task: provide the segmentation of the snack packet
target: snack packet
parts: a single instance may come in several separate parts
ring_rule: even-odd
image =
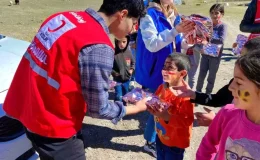
[[[164,110],[168,109],[170,106],[170,104],[166,102],[161,101],[159,98],[160,97],[154,96],[156,95],[152,95],[151,99],[146,102],[146,105],[152,108],[160,109],[161,108]]]
[[[189,16],[182,16],[182,20],[183,19],[191,21],[195,23],[195,28],[194,30],[190,32],[185,35],[185,39],[187,40],[189,44],[195,44],[200,43],[203,41],[209,41],[211,38],[213,31],[213,24],[212,20],[208,17],[203,16],[196,14],[192,14]]]
[[[108,84],[109,82],[109,89],[113,89],[117,84],[118,83],[112,80],[109,80]]]
[[[123,100],[127,103],[131,103],[133,104],[141,100],[146,97],[146,98],[150,98],[152,97],[152,93],[147,92],[143,90],[140,88],[134,88],[134,89],[123,96]]]
[[[208,55],[214,57],[218,57],[220,52],[220,50],[222,46],[221,44],[215,44],[209,43],[205,45],[203,45],[202,52],[203,54]]]
[[[245,43],[247,42],[248,38],[247,36],[240,34],[238,34],[236,40],[236,45],[237,43],[236,48],[235,46],[232,50],[233,53],[237,55],[241,54],[241,51]]]

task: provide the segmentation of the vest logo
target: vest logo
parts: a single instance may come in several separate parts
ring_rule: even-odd
[[[68,12],[75,17],[77,19],[78,23],[86,23],[86,22],[81,15],[80,15],[75,12]]]
[[[43,50],[37,47],[36,43],[34,42],[32,42],[30,46],[29,47],[29,48],[32,52],[33,54],[38,60],[46,65],[47,63],[46,64],[47,56]]]
[[[55,17],[54,17],[41,27],[39,31],[36,36],[37,38],[47,50],[50,50],[53,45],[59,38],[60,37],[67,32],[77,27],[68,19],[64,16],[65,15],[60,14]]]

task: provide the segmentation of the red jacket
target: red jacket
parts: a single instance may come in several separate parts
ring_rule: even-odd
[[[78,58],[81,48],[87,45],[100,43],[109,45],[114,48],[108,36],[100,24],[96,21],[87,12],[63,12],[51,16],[44,22],[28,48],[21,61],[15,74],[4,103],[3,107],[8,115],[22,122],[24,126],[34,133],[47,137],[56,138],[69,138],[78,132],[81,128],[83,118],[87,110],[87,107],[82,94],[78,64]]]

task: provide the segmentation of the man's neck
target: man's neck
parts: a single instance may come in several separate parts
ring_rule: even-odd
[[[113,22],[114,21],[113,17],[109,17],[105,14],[102,12],[97,12],[103,19],[104,20],[107,27],[110,28],[110,26]]]

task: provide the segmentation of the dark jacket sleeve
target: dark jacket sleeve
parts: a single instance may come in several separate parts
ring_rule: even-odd
[[[244,17],[242,21],[241,22],[240,27],[240,31],[243,32],[252,33],[256,33],[260,32],[260,24],[254,24],[255,15],[257,10],[257,0],[252,0],[247,9],[244,15]]]
[[[232,93],[228,88],[231,83],[233,80],[233,79],[228,83],[230,84],[226,85],[219,90],[216,94],[209,94],[196,92],[196,98],[195,100],[191,100],[192,103],[195,103],[208,106],[217,107],[221,107],[227,104],[228,104],[232,103],[233,99]]]
[[[130,57],[131,55],[131,62],[130,69],[136,70],[135,69],[135,63],[136,63],[133,55],[131,53]]]

